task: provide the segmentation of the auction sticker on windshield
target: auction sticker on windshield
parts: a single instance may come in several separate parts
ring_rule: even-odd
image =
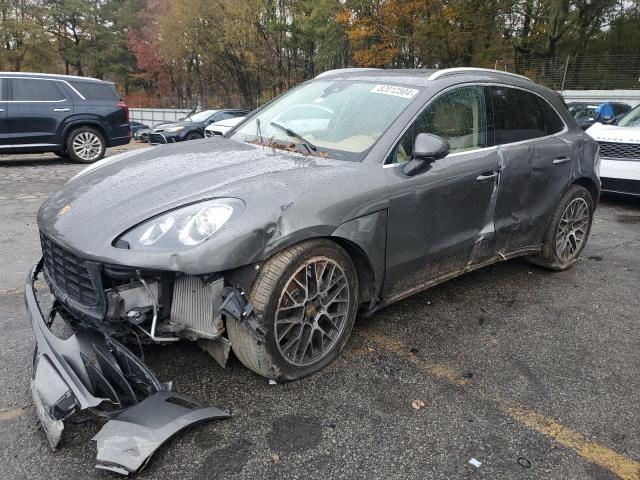
[[[370,92],[401,97],[404,98],[412,98],[418,93],[417,89],[408,88],[389,85],[377,85],[372,88]]]

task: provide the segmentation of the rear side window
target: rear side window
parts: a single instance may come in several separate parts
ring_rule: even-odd
[[[546,135],[545,122],[537,100],[537,96],[522,90],[499,86],[491,88],[492,92],[495,133],[495,144],[501,144],[512,143],[541,137]]]
[[[550,135],[561,132],[564,128],[564,124],[556,112],[551,106],[548,102],[540,97],[536,96],[537,101],[543,117],[545,124],[545,129],[546,135]]]
[[[55,81],[34,79],[16,79],[14,78],[11,83],[12,85],[13,101],[55,101],[64,100],[64,94]]]
[[[6,95],[4,89],[4,81],[1,77],[0,80],[0,100],[6,100]]]
[[[104,83],[73,81],[70,84],[88,100],[96,100],[119,101],[120,99],[113,85]]]

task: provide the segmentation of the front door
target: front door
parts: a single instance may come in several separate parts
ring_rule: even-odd
[[[485,98],[485,86],[465,86],[446,91],[433,100],[403,135],[394,149],[385,168],[390,195],[387,242],[387,266],[383,296],[392,297],[459,273],[465,269],[478,251],[477,246],[481,239],[491,240],[493,236],[493,210],[496,197],[499,171],[499,159],[495,148],[487,148],[487,138]],[[418,133],[432,133],[447,139],[452,147],[448,156],[431,164],[429,169],[413,177],[407,177],[402,171],[402,164],[411,158],[414,139]]]
[[[58,135],[59,128],[64,119],[72,113],[73,107],[72,101],[66,97],[64,90],[59,86],[57,81],[47,79],[13,78],[11,82],[11,100],[8,104],[8,119],[11,130],[12,142],[16,148],[23,146],[38,146],[43,147],[60,145],[61,141]]]
[[[11,143],[11,137],[9,129],[9,124],[7,118],[7,103],[6,101],[8,93],[8,82],[6,79],[0,78],[0,154],[9,152]]]

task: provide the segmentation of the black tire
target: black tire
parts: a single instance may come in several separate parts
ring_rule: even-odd
[[[197,132],[190,132],[186,137],[185,139],[186,141],[202,139],[204,137]]]
[[[573,185],[569,189],[562,197],[553,214],[543,240],[543,246],[541,251],[538,255],[527,257],[530,262],[534,264],[551,270],[560,271],[570,268],[578,259],[587,242],[591,227],[593,218],[594,206],[594,201],[591,195],[587,189],[579,185]],[[563,215],[569,206],[574,202],[581,203],[580,199],[587,203],[588,209],[587,213],[588,217],[585,231],[583,239],[574,252],[569,255],[568,258],[563,258],[562,252],[558,252],[557,243],[561,234],[559,228]]]
[[[248,294],[249,299],[259,320],[267,331],[265,342],[259,342],[245,328],[232,319],[227,321],[227,331],[235,355],[246,367],[264,377],[281,380],[295,380],[320,370],[336,359],[346,344],[353,326],[357,311],[358,301],[358,281],[354,266],[348,254],[338,245],[332,241],[320,239],[301,242],[276,254],[264,263]],[[316,360],[304,365],[295,365],[281,352],[276,339],[276,326],[275,321],[277,309],[285,294],[284,289],[291,284],[293,274],[309,275],[313,265],[320,265],[327,259],[340,267],[338,271],[347,282],[343,290],[348,292],[348,301],[340,301],[345,304],[343,318],[338,335],[333,338],[331,346]],[[300,324],[298,332],[308,327],[312,331],[307,338],[311,338],[311,359],[314,353],[313,345],[318,346],[315,327],[304,326]],[[307,318],[308,306],[301,307],[302,317]],[[303,360],[308,351],[308,341],[301,356]],[[329,275],[323,267],[320,277]],[[332,277],[328,278],[327,283],[331,283],[334,270],[330,270]],[[314,306],[311,316],[317,314]],[[321,333],[319,341],[323,342],[324,337]],[[291,350],[298,351],[299,345]],[[324,307],[318,306],[318,313]],[[303,344],[302,338],[297,342]]]
[[[66,140],[66,151],[69,158],[75,162],[87,164],[93,163],[103,158],[106,151],[106,142],[103,135],[96,129],[86,126],[82,126],[71,131]],[[77,148],[77,143],[84,137],[92,146],[91,151],[85,154],[81,148]]]

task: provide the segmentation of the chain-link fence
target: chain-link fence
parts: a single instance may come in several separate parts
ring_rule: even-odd
[[[640,54],[638,55],[606,55],[590,56],[584,55],[559,57],[544,59],[522,59],[515,62],[504,62],[496,61],[495,68],[524,75],[539,83],[556,90],[627,89],[640,89]]]

